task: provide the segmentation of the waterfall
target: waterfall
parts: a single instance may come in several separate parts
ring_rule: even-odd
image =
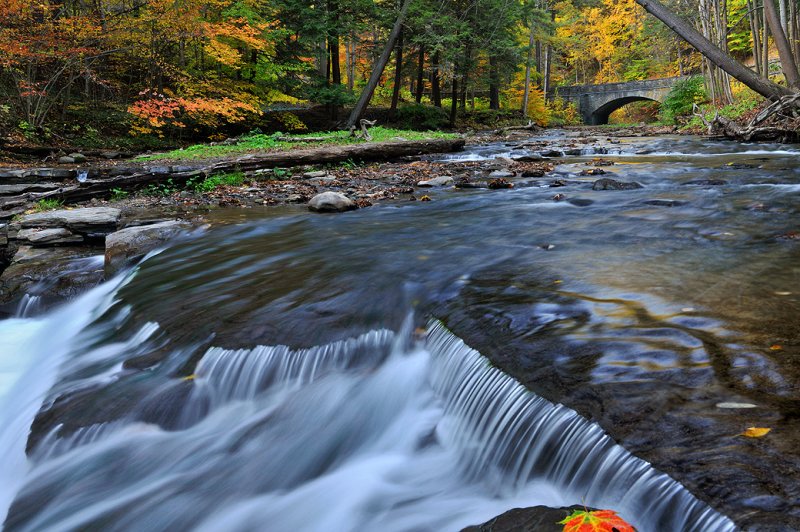
[[[326,345],[299,350],[283,346],[259,346],[249,349],[207,348],[193,377],[182,384],[193,387],[184,408],[192,421],[170,430],[130,418],[87,426],[62,436],[59,426],[43,438],[32,457],[33,465],[9,515],[6,530],[63,530],[101,527],[108,530],[147,529],[247,530],[254,528],[313,530],[455,530],[485,521],[511,507],[579,504],[614,509],[642,530],[734,530],[733,523],[695,498],[678,483],[613,442],[600,428],[564,406],[554,404],[525,389],[437,322],[431,322],[425,340],[413,342],[409,320],[400,333],[380,329]],[[149,324],[133,338],[144,338],[158,326]]]

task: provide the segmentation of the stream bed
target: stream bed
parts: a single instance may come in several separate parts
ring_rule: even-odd
[[[335,215],[313,215],[300,208],[219,211],[228,224],[197,232],[144,259],[137,267],[58,308],[39,312],[26,300],[24,316],[0,321],[0,511],[7,530],[461,530],[516,507],[585,505],[616,510],[640,530],[800,530],[800,150],[795,146],[732,143],[688,137],[626,138],[565,158],[544,178],[511,178],[512,189],[431,189],[432,202],[395,202]],[[458,161],[531,154],[517,143],[480,146],[444,159]],[[599,177],[642,184],[633,190],[592,190]],[[569,145],[569,133],[551,132],[530,144]],[[739,435],[752,426],[772,429],[759,439]],[[604,175],[584,175],[587,168],[603,168]],[[597,167],[596,156],[614,164]]]

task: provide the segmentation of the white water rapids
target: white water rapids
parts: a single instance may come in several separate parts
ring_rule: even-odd
[[[3,380],[0,385],[0,419],[4,427],[0,444],[0,513],[16,499],[4,527],[8,530],[326,530],[455,530],[485,521],[513,507],[580,504],[617,510],[641,530],[732,530],[732,522],[700,502],[679,484],[615,444],[601,429],[563,406],[553,404],[524,389],[438,323],[431,322],[425,339],[413,339],[410,331],[373,331],[352,339],[304,350],[261,346],[247,350],[207,349],[191,381],[175,380],[175,386],[191,387],[182,405],[178,427],[171,430],[125,418],[62,435],[54,430],[27,459],[23,450],[34,415],[56,382],[61,390],[113,381],[122,361],[143,344],[158,326],[149,323],[128,341],[96,346],[91,333],[94,319],[108,309],[117,287],[108,283],[44,318],[0,321]]]

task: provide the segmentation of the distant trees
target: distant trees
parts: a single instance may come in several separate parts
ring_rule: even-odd
[[[269,104],[308,101],[327,105],[335,119],[338,107],[358,102],[358,116],[373,93],[393,109],[411,102],[447,106],[452,121],[465,108],[516,109],[528,114],[544,115],[544,94],[559,84],[613,82],[700,72],[702,59],[671,32],[675,30],[708,58],[704,67],[711,96],[720,103],[731,100],[729,74],[771,99],[800,86],[797,0],[671,0],[669,5],[652,0],[284,0],[6,0],[0,3],[0,96],[20,124],[33,131],[64,120],[71,113],[102,108],[127,110],[132,130],[142,133],[189,130],[211,134],[222,125],[249,120]],[[776,47],[787,86],[769,81],[769,47]],[[639,9],[637,3],[666,23],[665,27]],[[752,57],[755,72],[740,63]]]

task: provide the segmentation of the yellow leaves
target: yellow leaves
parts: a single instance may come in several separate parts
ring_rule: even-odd
[[[204,47],[207,54],[216,61],[226,66],[238,69],[243,57],[240,52],[234,48],[216,39],[211,39]]]
[[[783,349],[783,346],[782,346],[778,344],[774,344],[770,346],[769,349],[773,351],[779,351]]]
[[[739,435],[750,438],[760,438],[764,436],[770,432],[772,428],[756,427],[749,427],[743,432]]]

